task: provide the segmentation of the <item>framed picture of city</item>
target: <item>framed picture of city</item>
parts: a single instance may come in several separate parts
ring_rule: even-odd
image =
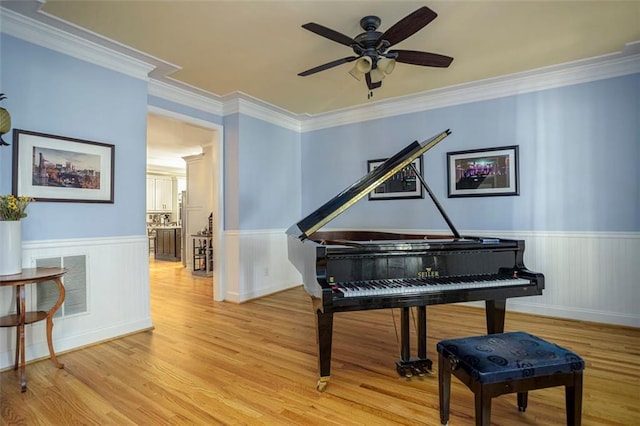
[[[29,196],[38,201],[108,203],[114,203],[114,145],[29,131],[14,128],[13,137],[13,194],[17,196]]]
[[[500,147],[451,152],[447,153],[448,185],[448,194],[449,198],[458,197],[491,196],[507,196],[519,195],[518,176],[518,146],[506,146]]]

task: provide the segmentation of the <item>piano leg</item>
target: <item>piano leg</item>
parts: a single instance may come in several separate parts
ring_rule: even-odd
[[[418,306],[418,322],[417,327],[418,349],[418,357],[421,359],[427,359],[427,344],[426,329],[427,323],[426,310],[426,306]]]
[[[316,387],[318,391],[323,392],[327,387],[330,376],[330,370],[332,346],[333,313],[324,313],[321,309],[314,307],[316,314],[316,326],[318,350],[318,356],[320,376]]]
[[[407,363],[410,359],[410,330],[409,326],[410,322],[409,314],[410,316],[410,311],[408,307],[401,308],[401,360]]]
[[[487,333],[490,334],[502,333],[504,330],[505,315],[506,307],[506,299],[498,299],[496,300],[486,300],[485,304],[487,328]]]

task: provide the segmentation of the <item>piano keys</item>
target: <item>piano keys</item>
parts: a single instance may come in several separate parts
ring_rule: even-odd
[[[329,382],[334,313],[362,310],[396,308],[401,309],[401,358],[395,363],[398,374],[407,377],[432,370],[432,362],[427,358],[426,325],[426,305],[475,301],[485,301],[487,333],[503,332],[506,303],[507,298],[540,295],[544,287],[544,275],[528,270],[523,264],[524,241],[489,237],[461,236],[420,174],[415,170],[419,179],[451,230],[451,235],[433,235],[355,230],[322,232],[321,228],[387,179],[406,167],[450,134],[448,130],[422,143],[413,142],[288,230],[289,259],[302,274],[305,289],[311,297],[316,316],[319,371],[318,390],[323,391]],[[417,308],[417,357],[412,357],[410,353],[409,312],[411,308]]]
[[[531,280],[517,277],[504,277],[499,274],[487,274],[464,277],[436,278],[382,279],[337,283],[331,286],[337,297],[362,297],[389,296],[393,297],[420,294],[434,293],[442,291],[448,291],[519,285],[531,285]]]

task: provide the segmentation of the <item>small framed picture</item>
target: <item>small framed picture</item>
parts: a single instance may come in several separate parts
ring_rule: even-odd
[[[13,176],[12,187],[14,195],[31,197],[38,201],[108,203],[114,203],[114,145],[23,130],[13,129]]]
[[[518,178],[518,145],[501,147],[451,152],[447,153],[448,185],[448,197],[507,196],[519,195]]]
[[[369,200],[411,199],[424,198],[423,188],[413,168],[408,165],[388,179],[369,193]],[[368,172],[372,171],[377,167],[384,163],[385,159],[378,159],[376,160],[368,160]],[[416,170],[422,175],[422,158],[418,157],[412,163]]]

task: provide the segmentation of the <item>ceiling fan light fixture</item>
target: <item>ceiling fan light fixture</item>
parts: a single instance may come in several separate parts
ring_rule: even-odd
[[[371,71],[373,63],[372,59],[368,56],[362,56],[361,58],[357,59],[353,68],[349,73],[355,78],[360,81],[367,72]]]
[[[370,71],[370,74],[372,83],[377,83],[382,81],[386,76],[386,74],[378,68],[375,68]]]
[[[378,59],[377,64],[377,68],[381,70],[384,74],[389,75],[394,70],[396,62],[396,61],[397,60],[384,57]]]
[[[356,79],[356,80],[361,81],[365,74],[359,71],[358,71],[357,67],[353,66],[355,67],[349,71],[349,74]]]

